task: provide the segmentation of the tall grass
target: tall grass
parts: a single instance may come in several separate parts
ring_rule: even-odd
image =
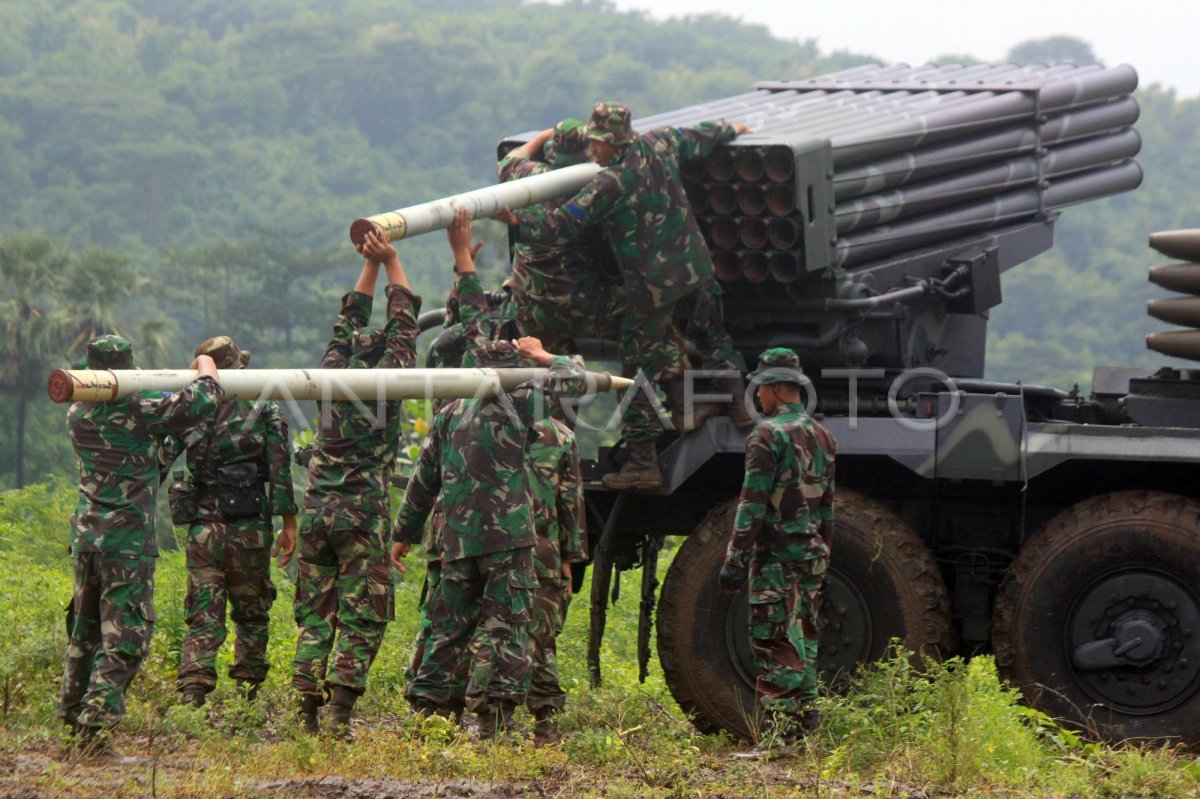
[[[603,647],[605,685],[590,689],[585,662],[589,587],[573,603],[559,647],[564,684],[570,694],[562,725],[568,736],[562,745],[535,750],[527,740],[485,745],[471,742],[447,721],[412,716],[402,700],[403,672],[410,653],[423,570],[417,554],[395,588],[397,613],[371,672],[354,743],[309,738],[296,732],[289,666],[295,642],[290,578],[275,570],[279,596],[272,612],[269,676],[257,702],[246,702],[224,675],[233,650],[227,643],[218,662],[221,682],[204,709],[178,705],[173,684],[185,629],[183,611],[186,576],[182,552],[166,552],[159,560],[156,606],[159,619],[149,657],[130,694],[129,714],[117,738],[118,747],[136,761],[102,771],[64,756],[66,740],[53,714],[65,644],[64,610],[72,590],[66,525],[73,499],[68,487],[37,486],[0,495],[0,764],[23,763],[22,768],[0,769],[0,795],[13,788],[51,794],[94,796],[145,795],[212,797],[263,794],[320,795],[317,787],[346,777],[403,796],[407,785],[469,780],[479,796],[510,782],[536,795],[630,797],[788,797],[912,796],[1163,797],[1200,796],[1200,768],[1190,755],[1177,750],[1092,744],[1019,702],[1016,692],[1000,683],[990,657],[915,665],[905,651],[858,674],[846,695],[822,698],[823,728],[807,751],[793,758],[767,762],[736,762],[730,755],[745,746],[727,736],[698,736],[672,700],[656,665],[645,684],[638,684],[635,660],[637,597],[624,600],[612,611]]]

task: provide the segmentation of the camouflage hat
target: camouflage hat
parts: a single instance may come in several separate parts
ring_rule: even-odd
[[[251,355],[250,350],[240,350],[231,337],[222,335],[207,339],[196,348],[194,356],[207,355],[213,359],[218,369],[231,369],[244,368],[249,362]]]
[[[135,368],[133,357],[133,347],[130,341],[118,335],[105,335],[92,340],[87,345],[87,368],[92,369],[128,369]]]
[[[573,153],[585,150],[587,142],[587,128],[584,122],[573,118],[566,118],[555,125],[552,142],[559,153]]]
[[[776,383],[790,383],[800,386],[805,385],[805,380],[798,356],[792,349],[782,347],[768,348],[759,355],[758,364],[755,370],[748,375],[750,382],[756,385],[766,385]]]
[[[478,366],[488,368],[503,368],[518,367],[522,365],[522,360],[515,344],[506,340],[488,341],[477,353],[476,361]]]
[[[635,134],[631,126],[631,113],[624,104],[613,102],[600,102],[595,105],[586,128],[588,139],[618,146],[629,144]]]

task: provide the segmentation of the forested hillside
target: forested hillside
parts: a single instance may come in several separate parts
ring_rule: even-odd
[[[0,286],[2,294],[0,486],[14,485],[17,441],[27,440],[25,482],[72,468],[60,411],[40,397],[46,368],[78,355],[78,344],[89,332],[115,327],[129,334],[155,363],[182,363],[198,339],[227,331],[255,352],[255,365],[309,364],[320,351],[336,296],[346,289],[360,262],[345,238],[348,223],[356,217],[492,182],[496,142],[505,134],[544,127],[565,116],[583,116],[597,98],[621,98],[643,115],[746,90],[757,79],[806,77],[868,60],[864,56],[820,54],[813,43],[775,41],[764,29],[713,16],[665,23],[617,12],[603,2],[527,6],[511,0],[253,0],[24,0],[0,5]],[[1147,231],[1200,225],[1200,193],[1189,185],[1200,166],[1200,104],[1153,89],[1140,92],[1146,185],[1136,193],[1067,212],[1059,225],[1057,250],[1005,276],[1005,305],[996,312],[989,372],[996,377],[1086,383],[1093,361],[1154,362],[1143,350]],[[428,307],[440,302],[450,281],[445,238],[435,234],[402,244],[399,251]],[[485,272],[494,280],[505,267],[499,225],[478,226],[492,243],[483,253]]]

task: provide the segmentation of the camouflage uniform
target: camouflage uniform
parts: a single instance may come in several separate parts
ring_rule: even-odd
[[[583,369],[565,356],[555,356],[550,363],[550,375],[500,397],[460,400],[445,407],[437,417],[419,455],[392,533],[397,542],[417,543],[425,521],[440,495],[444,509],[441,543],[443,565],[438,590],[429,600],[430,639],[409,694],[444,709],[453,705],[452,677],[469,648],[474,651],[465,696],[466,707],[483,716],[508,713],[524,701],[529,669],[528,627],[536,583],[533,549],[536,539],[527,474],[529,439],[538,419],[545,416],[551,396],[581,393],[585,382]],[[493,342],[481,353],[481,366],[516,366],[516,349],[508,342]]]
[[[724,569],[750,570],[749,600],[751,644],[758,675],[756,689],[763,709],[795,717],[811,707],[817,696],[817,617],[820,593],[829,554],[826,540],[833,521],[835,442],[830,432],[807,416],[801,404],[786,404],[757,427],[747,439],[744,480]],[[776,348],[765,351],[753,376],[756,383],[796,382],[800,374],[798,358],[790,349]]]
[[[624,305],[624,290],[616,274],[606,274],[605,264],[612,261],[612,255],[599,229],[590,229],[569,244],[547,246],[518,240],[513,253],[512,297],[517,324],[523,334],[540,337],[548,351],[559,351],[573,338],[617,338]],[[565,120],[556,126],[553,141],[544,145],[551,153],[546,162],[531,160],[520,147],[498,163],[498,176],[501,182],[528,177],[586,161],[584,125],[576,120]],[[556,200],[547,204],[547,208],[559,208],[566,200]]]
[[[456,714],[464,707],[467,682],[467,663],[464,648],[448,646],[440,639],[448,636],[444,618],[436,625],[429,615],[432,607],[441,608],[442,536],[445,520],[442,498],[438,495],[430,513],[430,521],[423,540],[426,553],[426,571],[419,610],[419,622],[411,659],[405,674],[405,698],[415,708],[423,712],[435,711]],[[456,345],[431,349],[435,367],[472,367],[476,365],[478,352],[485,346],[493,330],[487,302],[476,272],[456,274],[455,283],[447,302],[447,331],[455,330],[457,339]],[[425,660],[436,644],[439,652],[455,654],[457,660],[444,663]],[[436,413],[454,413],[461,404],[459,400],[435,402]]]
[[[385,541],[390,513],[389,487],[400,433],[400,402],[380,400],[372,407],[346,400],[324,404],[308,474],[308,488],[298,532],[298,571],[294,616],[300,629],[294,662],[293,685],[301,695],[320,696],[335,686],[360,696],[366,687],[366,676],[394,612],[393,588]],[[321,364],[322,368],[397,368],[414,366],[419,299],[400,285],[387,286],[388,322],[383,331],[364,329],[370,317],[372,297],[354,290],[343,297],[339,318]],[[333,665],[326,669],[332,653]]]
[[[537,426],[537,438],[530,446],[529,460],[537,542],[535,546],[535,566],[538,582],[529,632],[532,654],[532,667],[527,706],[537,719],[563,711],[565,694],[560,685],[556,657],[556,641],[565,619],[568,579],[563,576],[562,564],[581,562],[586,558],[586,542],[583,536],[583,496],[578,447],[573,433],[566,425],[554,418],[547,418]]]
[[[596,225],[602,230],[619,264],[626,293],[625,310],[620,333],[622,366],[628,377],[640,369],[656,384],[683,378],[683,341],[673,317],[680,302],[709,303],[720,295],[714,281],[712,260],[679,177],[679,162],[708,156],[717,145],[735,138],[735,128],[724,123],[706,122],[691,128],[663,128],[637,136],[629,127],[629,109],[615,103],[599,103],[593,110],[588,136],[619,147],[611,164],[571,199],[557,207],[537,206],[518,211],[518,239],[529,244],[560,245],[571,242]],[[654,407],[639,391],[623,417],[623,434],[628,441],[652,441],[661,430]],[[717,328],[696,340],[707,368],[745,370],[725,330]],[[708,318],[716,318],[712,308],[703,309]]]
[[[186,447],[187,464],[197,496],[198,518],[189,525],[186,549],[188,582],[185,612],[188,631],[184,640],[178,683],[180,692],[206,694],[217,686],[216,657],[226,637],[226,600],[238,632],[230,677],[254,686],[266,679],[270,609],[277,593],[270,577],[271,516],[296,514],[287,423],[275,401],[223,401],[215,416],[171,443],[170,454]],[[218,469],[231,464],[253,464],[262,496],[260,510],[255,516],[229,517],[219,509],[216,493],[219,484]],[[211,355],[220,369],[241,368],[249,358],[226,336],[208,340],[196,352]]]
[[[155,534],[157,488],[161,478],[160,449],[164,436],[181,432],[215,411],[224,393],[211,377],[202,377],[179,393],[147,392],[104,403],[76,402],[68,410],[68,425],[80,472],[79,500],[71,520],[74,569],[74,596],[67,615],[69,636],[58,717],[69,724],[96,729],[114,724],[125,714],[125,693],[148,650],[154,621],[153,591],[157,546]],[[132,348],[126,339],[107,335],[88,344],[88,367],[97,369],[132,368]]]

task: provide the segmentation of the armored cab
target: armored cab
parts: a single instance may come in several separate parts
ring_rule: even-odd
[[[988,311],[1002,301],[1003,273],[1051,247],[1054,222],[1065,207],[1138,187],[1136,73],[1129,66],[869,66],[801,80],[760,83],[744,94],[634,121],[639,131],[721,118],[746,123],[753,132],[684,167],[687,192],[714,256],[731,334],[748,359],[769,345],[795,348],[811,381],[808,406],[839,439],[837,519],[821,621],[820,665],[830,684],[857,663],[884,656],[892,639],[929,655],[993,651],[1002,670],[1038,707],[1107,737],[1197,741],[1200,706],[1200,401],[1198,373],[1183,369],[1097,368],[1091,393],[983,380]],[[590,654],[593,678],[600,679],[599,644],[614,583],[622,570],[642,565],[640,655],[644,674],[655,622],[658,653],[669,687],[700,729],[750,734],[756,721],[745,596],[723,596],[715,587],[741,480],[744,435],[721,418],[659,447],[666,485],[659,491],[610,495],[596,481],[588,487],[589,534],[594,555]],[[1200,321],[1191,296],[1151,306],[1154,316],[1194,328]],[[1189,294],[1200,292],[1196,268],[1160,266],[1150,279]],[[1200,340],[1188,330],[1151,338],[1154,350],[1196,358]],[[1200,261],[1197,239],[1175,232],[1156,241],[1171,258]],[[666,536],[683,536],[660,592],[654,570]],[[619,445],[590,466],[595,478],[621,462]],[[516,136],[501,143],[501,155],[528,136]]]

